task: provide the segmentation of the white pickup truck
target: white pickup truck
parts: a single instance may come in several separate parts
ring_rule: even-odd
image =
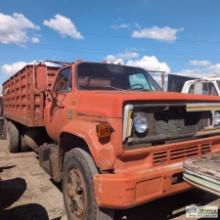
[[[191,77],[180,75],[168,74],[168,79],[167,90],[169,91],[185,93],[198,94],[209,95],[220,96],[220,77],[213,77],[199,78]]]
[[[187,93],[198,94],[209,95],[220,96],[220,77],[214,77],[210,78],[207,78],[190,80],[186,81],[185,82],[182,89],[182,93]]]

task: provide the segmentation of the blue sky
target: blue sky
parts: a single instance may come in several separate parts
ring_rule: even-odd
[[[87,0],[76,1],[66,0],[48,0],[28,1],[9,0],[0,2],[0,81],[4,80],[22,63],[38,60],[51,59],[73,61],[77,59],[96,61],[101,61],[105,59],[114,62],[120,61],[126,64],[130,64],[147,65],[148,68],[154,67],[167,70],[174,73],[179,73],[191,75],[197,74],[201,75],[212,74],[220,74],[220,15],[219,11],[220,5],[220,1],[216,0],[190,0],[179,1],[173,0],[138,0],[134,1],[128,0],[117,0],[107,1],[95,0],[91,1]]]

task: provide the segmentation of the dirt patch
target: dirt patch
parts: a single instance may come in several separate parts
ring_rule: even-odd
[[[58,188],[50,181],[50,177],[40,168],[37,158],[37,155],[33,152],[29,152],[13,154],[9,154],[5,148],[5,142],[1,140],[0,145],[0,165],[2,172],[1,174],[2,180],[0,183],[0,211],[1,209],[0,218],[2,220],[30,220],[34,220],[59,219],[66,214],[64,210],[62,194]]]

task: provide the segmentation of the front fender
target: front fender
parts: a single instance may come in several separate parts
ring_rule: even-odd
[[[85,121],[75,121],[75,120],[70,122],[64,126],[60,135],[64,133],[68,133],[76,136],[84,140],[87,144],[91,154],[97,166],[98,167],[102,170],[106,170],[113,169],[113,165],[116,159],[116,158],[113,145],[109,142],[104,144],[100,143],[96,133],[96,123],[93,123]],[[79,147],[81,146],[76,146]]]

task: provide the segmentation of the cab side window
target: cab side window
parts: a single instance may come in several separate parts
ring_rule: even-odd
[[[54,90],[58,92],[61,92],[66,93],[71,91],[72,89],[72,74],[71,67],[68,67],[60,71],[54,86]]]
[[[189,88],[189,92],[190,94],[194,94],[195,92],[195,85],[193,84],[191,84]]]
[[[206,95],[218,96],[217,92],[213,83],[209,82],[205,83],[203,83],[203,94]]]

